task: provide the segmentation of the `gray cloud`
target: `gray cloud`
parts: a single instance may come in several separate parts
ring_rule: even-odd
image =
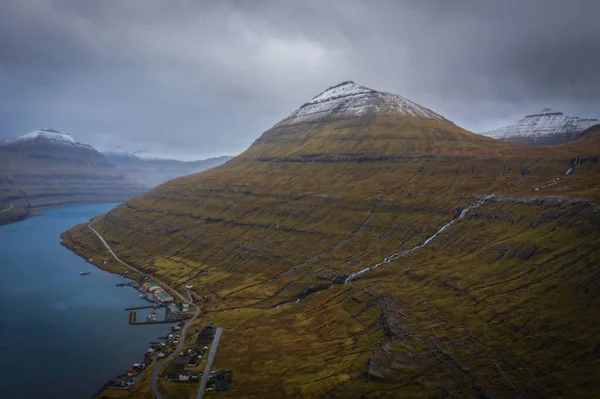
[[[362,1],[358,0],[306,1],[161,1],[157,0],[80,2],[75,0],[4,0],[0,7],[0,137],[12,137],[40,127],[51,127],[71,133],[80,140],[100,147],[115,145],[131,149],[145,149],[151,154],[191,159],[241,151],[269,127],[328,86],[350,79],[376,89],[398,93],[433,109],[466,128],[479,132],[516,120],[524,114],[550,106],[578,116],[600,116],[600,80],[596,76],[600,68],[600,27],[597,23],[600,5],[596,0],[460,1]]]

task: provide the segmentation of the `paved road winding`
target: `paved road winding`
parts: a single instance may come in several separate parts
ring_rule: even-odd
[[[153,280],[170,290],[185,303],[188,303],[192,305],[197,306],[192,302],[190,301],[182,295],[175,289],[170,286],[164,282],[152,276],[147,274],[140,270],[130,265],[123,261],[116,255],[108,244],[104,239],[92,226],[93,223],[99,219],[96,219],[88,224],[89,229],[95,233],[104,245],[114,258],[116,260],[121,264],[136,272]]]
[[[9,210],[13,209],[13,205],[11,204],[8,208],[0,212],[0,213],[4,213],[9,211]]]
[[[200,387],[196,396],[196,399],[202,399],[205,392],[205,388],[209,378],[213,361],[216,354],[217,349],[222,332],[222,328],[220,326],[216,331],[207,360],[206,366],[202,376]]]
[[[165,363],[177,356],[183,347],[187,330],[192,323],[199,315],[200,311],[200,307],[193,303],[191,295],[186,289],[189,299],[184,297],[176,290],[164,282],[151,276],[121,260],[113,251],[109,245],[104,239],[92,226],[93,223],[99,219],[97,219],[88,223],[88,228],[96,234],[106,248],[119,263],[143,276],[147,276],[168,289],[174,293],[181,299],[183,303],[187,303],[195,307],[195,310],[192,318],[187,321],[180,331],[179,343],[174,352],[156,365],[153,369],[151,376],[151,387],[154,394],[157,399],[164,399],[157,388],[158,374],[160,370]],[[211,348],[211,354],[214,359],[214,355]],[[220,337],[220,331],[216,332]]]

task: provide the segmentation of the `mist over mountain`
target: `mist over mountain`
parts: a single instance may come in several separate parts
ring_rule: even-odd
[[[82,143],[67,134],[50,129],[41,129],[0,144],[0,208],[7,211],[0,214],[0,223],[18,220],[47,208],[77,203],[100,202],[119,202],[145,191],[142,186],[129,180],[99,152],[90,146]]]
[[[104,156],[124,174],[129,180],[145,187],[150,188],[157,186],[169,180],[195,173],[223,164],[234,157],[229,156],[224,156],[195,161],[184,161],[165,159],[149,159],[141,158],[135,154],[120,152],[103,152]]]

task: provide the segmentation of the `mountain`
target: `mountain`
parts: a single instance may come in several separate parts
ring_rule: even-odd
[[[135,182],[145,187],[151,188],[159,185],[167,181],[183,176],[199,172],[222,164],[233,158],[229,156],[225,156],[190,162],[164,159],[144,159],[130,153],[113,151],[111,152],[103,152],[104,156],[124,174],[130,181]]]
[[[73,203],[122,201],[143,192],[142,187],[129,181],[101,154],[90,146],[79,142],[69,135],[50,129],[45,129],[32,132],[0,145],[0,224],[19,220],[31,215],[40,210],[61,205]]]
[[[327,89],[261,135],[249,149],[222,166],[166,183],[115,208],[93,225],[123,260],[183,291],[184,284],[194,284],[194,297],[203,314],[187,331],[197,331],[209,321],[224,328],[213,369],[232,369],[235,382],[229,397],[265,398],[500,397],[597,397],[600,374],[600,298],[599,169],[600,141],[596,132],[567,145],[526,147],[473,134],[436,113],[402,97],[347,82]],[[64,244],[81,255],[100,261],[108,256],[99,239],[83,224],[63,233]],[[161,381],[159,389],[192,398],[197,387]],[[127,397],[151,396],[148,385],[138,384]],[[100,265],[116,272],[120,268]]]
[[[537,114],[529,115],[517,122],[516,124],[492,130],[481,134],[489,137],[527,145],[554,145],[561,144],[573,141],[579,137],[583,131],[595,125],[600,124],[600,120],[589,118],[583,118],[568,116],[561,112],[555,112],[550,109],[544,109],[541,113]]]

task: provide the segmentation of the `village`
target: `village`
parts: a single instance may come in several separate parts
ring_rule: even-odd
[[[190,315],[189,304],[178,301],[161,286],[150,281],[149,277],[145,276],[137,281],[133,280],[126,283],[121,283],[117,286],[132,287],[140,292],[140,297],[151,303],[147,306],[125,308],[130,311],[129,323],[133,325],[143,325],[165,323],[172,324],[170,331],[165,337],[159,337],[157,341],[151,342],[149,348],[145,351],[143,362],[134,364],[130,368],[109,381],[102,389],[111,389],[124,390],[133,389],[147,370],[157,362],[170,356],[176,351],[180,343],[180,332]],[[229,370],[202,370],[202,360],[208,357],[207,353],[214,340],[217,329],[210,321],[198,334],[193,347],[182,351],[169,362],[162,370],[159,378],[176,383],[200,383],[206,393],[229,392],[233,373]],[[150,310],[144,321],[137,321],[137,311],[146,309]],[[161,320],[156,313],[159,309],[164,309],[165,315]],[[194,287],[188,284],[184,287],[189,293]],[[211,297],[199,297],[205,302],[209,302]],[[125,271],[122,276],[128,277],[129,272]],[[213,360],[207,362],[207,368]]]
[[[161,374],[161,378],[165,378],[172,382],[181,383],[198,383],[206,370],[201,371],[201,362],[205,357],[214,338],[216,329],[212,323],[208,323],[198,334],[194,347],[180,352],[165,368]],[[152,343],[145,353],[143,362],[134,364],[131,369],[127,370],[108,382],[104,387],[110,389],[130,389],[134,388],[146,369],[150,367],[157,361],[171,355],[179,343],[179,331],[185,322],[181,322],[171,327],[171,331],[163,340]],[[211,370],[206,381],[205,393],[229,392],[233,373],[229,370]]]

